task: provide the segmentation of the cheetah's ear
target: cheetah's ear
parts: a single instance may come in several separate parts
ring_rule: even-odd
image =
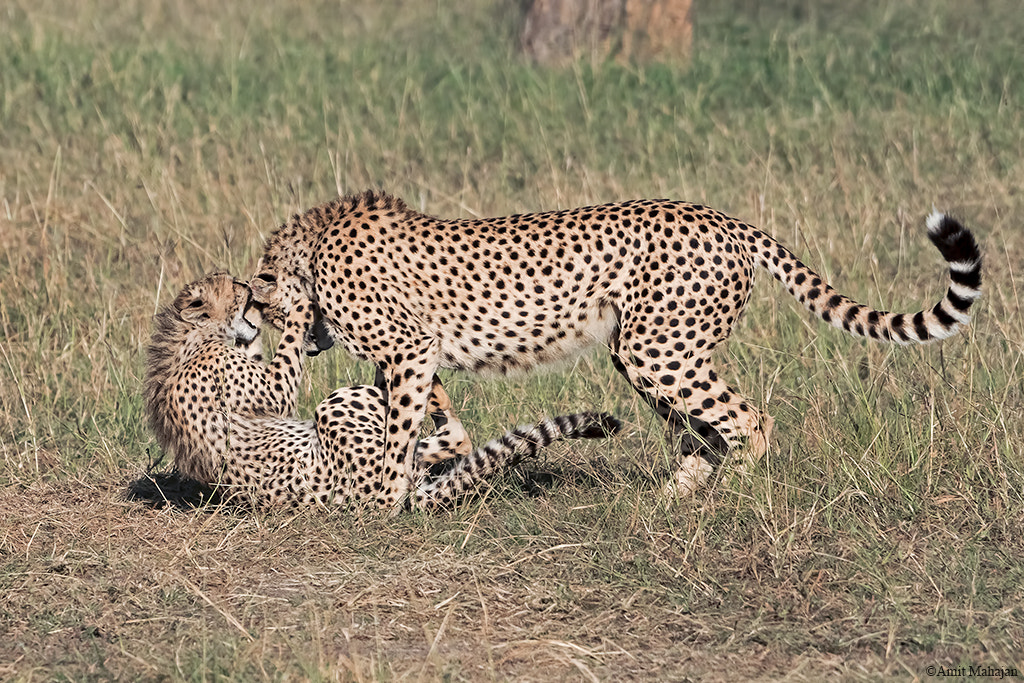
[[[207,309],[206,303],[202,298],[193,296],[181,296],[174,303],[184,321],[195,324],[209,317]]]
[[[259,303],[269,303],[271,297],[277,289],[276,277],[272,274],[264,273],[256,276],[250,281],[249,285],[253,295],[253,299]]]

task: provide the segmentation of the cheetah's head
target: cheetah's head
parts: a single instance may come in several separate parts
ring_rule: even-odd
[[[255,305],[260,308],[264,321],[283,331],[287,315],[296,302],[301,301],[313,302],[312,285],[306,280],[276,267],[277,261],[262,258],[249,285]],[[334,342],[324,323],[320,310],[315,304],[311,304],[314,312],[314,323],[310,332],[311,340],[307,340],[306,351],[307,355],[315,355],[321,351],[331,348]]]
[[[174,300],[170,308],[182,322],[198,330],[209,330],[223,333],[227,340],[243,345],[248,345],[257,337],[261,320],[257,309],[250,305],[252,295],[248,286],[225,272],[215,272],[187,285]]]

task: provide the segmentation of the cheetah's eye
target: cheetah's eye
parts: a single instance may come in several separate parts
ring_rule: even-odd
[[[197,308],[202,306],[204,302],[200,299],[194,299],[189,303],[188,307],[191,308]]]

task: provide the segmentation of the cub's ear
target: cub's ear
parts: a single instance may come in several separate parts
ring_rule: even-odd
[[[191,296],[181,296],[173,303],[178,310],[181,317],[184,321],[195,324],[209,317],[207,309],[206,303],[202,298]]]
[[[249,284],[254,300],[260,303],[270,303],[270,300],[277,288],[277,278],[273,275],[268,273],[264,273],[253,277]]]

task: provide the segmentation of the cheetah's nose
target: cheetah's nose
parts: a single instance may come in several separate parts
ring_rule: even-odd
[[[326,326],[321,315],[317,314],[312,330],[315,343],[317,348],[317,352],[329,349],[334,345],[334,340]]]

